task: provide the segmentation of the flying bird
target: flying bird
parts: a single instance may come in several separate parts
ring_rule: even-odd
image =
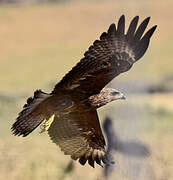
[[[44,92],[40,90],[36,90],[33,97],[28,98],[27,102],[18,116],[15,122],[12,126],[13,135],[26,136],[29,134],[42,123],[42,129],[47,130],[51,140],[59,146],[65,155],[70,155],[73,160],[79,160],[80,164],[84,165],[86,162],[93,167],[95,162],[100,165],[103,163],[109,163],[105,149],[105,142],[100,125],[97,110],[100,107],[112,101],[120,99],[125,99],[125,97],[122,93],[115,89],[105,87],[111,80],[120,74],[129,70],[133,65],[137,61],[144,55],[149,45],[150,39],[157,26],[155,25],[145,33],[144,32],[149,22],[150,17],[147,18],[137,27],[139,17],[137,16],[132,19],[126,34],[125,31],[125,17],[123,14],[119,20],[116,28],[116,24],[111,24],[107,32],[102,33],[99,40],[94,41],[94,42],[85,53],[83,57],[72,70],[65,75],[62,80],[58,83],[50,94]]]

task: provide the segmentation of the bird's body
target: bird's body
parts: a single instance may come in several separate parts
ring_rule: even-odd
[[[156,26],[152,27],[145,35],[144,32],[149,22],[149,18],[145,19],[136,30],[138,19],[138,15],[133,19],[126,34],[124,33],[125,27],[125,17],[121,16],[116,30],[115,24],[111,25],[107,33],[103,33],[100,37],[100,40],[96,40],[86,53],[84,54],[84,58],[58,83],[50,94],[45,93],[38,89],[34,94],[33,98],[29,98],[24,106],[12,128],[14,134],[19,135],[26,136],[30,133],[44,121],[49,123],[49,119],[52,118],[48,127],[45,127],[53,142],[60,146],[61,150],[66,154],[71,156],[74,160],[79,159],[79,161],[83,166],[87,160],[89,164],[94,167],[94,161],[101,166],[101,162],[107,163],[107,160],[105,152],[105,141],[101,130],[96,109],[112,101],[125,98],[123,94],[114,89],[108,88],[104,88],[112,79],[120,74],[129,70],[135,62],[143,56],[148,47],[150,39],[156,28]]]

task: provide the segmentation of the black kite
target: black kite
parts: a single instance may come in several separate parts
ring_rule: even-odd
[[[128,71],[136,61],[142,57],[146,51],[149,45],[150,39],[156,28],[156,25],[150,29],[144,34],[150,18],[147,18],[137,27],[139,17],[137,15],[130,23],[127,33],[125,35],[125,19],[124,15],[119,18],[117,29],[115,24],[111,24],[107,32],[102,33],[99,40],[96,40],[85,53],[84,56],[76,66],[58,83],[50,94],[45,93],[40,90],[35,91],[33,98],[29,98],[23,108],[12,127],[13,135],[26,136],[29,134],[45,120],[45,121],[42,127],[47,130],[49,135],[53,142],[60,146],[61,150],[67,155],[70,155],[72,159],[77,160],[83,165],[87,162],[94,168],[94,161],[101,166],[101,162],[106,163],[108,162],[105,152],[105,141],[101,130],[96,109],[112,101],[124,98],[123,94],[114,89],[104,88],[110,81],[121,73]]]

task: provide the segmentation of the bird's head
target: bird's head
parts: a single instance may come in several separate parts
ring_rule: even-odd
[[[105,105],[110,102],[120,99],[125,99],[125,96],[123,95],[124,94],[115,89],[109,88],[103,88],[100,93],[89,97],[89,102],[94,108],[98,108],[104,105]]]
[[[109,99],[111,100],[109,101],[113,101],[116,100],[121,99],[125,100],[126,98],[124,95],[124,94],[117,90],[112,88],[104,88],[102,91],[103,94]]]

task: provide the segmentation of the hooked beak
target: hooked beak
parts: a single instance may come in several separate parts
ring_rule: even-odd
[[[126,96],[125,95],[121,93],[120,98],[120,99],[125,100],[126,98]]]
[[[120,92],[119,93],[117,97],[117,99],[120,99],[125,100],[126,98],[124,94]]]

